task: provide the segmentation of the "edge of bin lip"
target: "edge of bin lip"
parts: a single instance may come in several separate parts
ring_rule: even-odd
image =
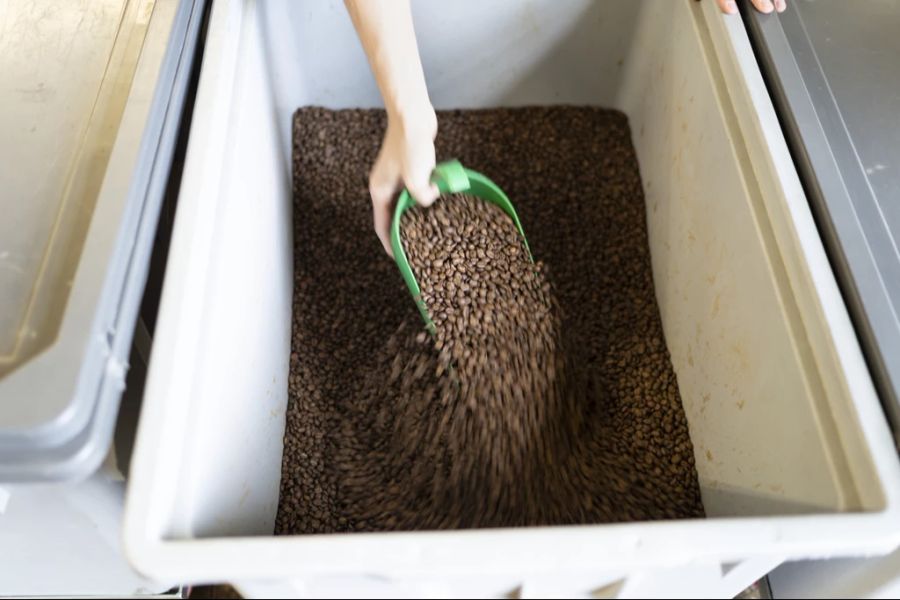
[[[810,277],[829,326],[852,342],[834,346],[851,391],[862,400],[853,406],[883,490],[884,508],[867,512],[755,517],[511,529],[292,536],[224,537],[205,539],[168,539],[148,524],[159,516],[142,490],[167,486],[170,482],[146,453],[157,442],[151,438],[162,425],[165,407],[144,406],[127,501],[123,529],[124,552],[134,568],[150,577],[188,581],[285,578],[285,564],[296,565],[295,572],[345,572],[361,569],[389,574],[468,572],[489,562],[495,572],[548,571],[560,572],[579,568],[625,569],[707,562],[738,561],[757,556],[821,558],[837,555],[886,553],[900,544],[900,468],[894,443],[820,239],[795,232],[794,242],[809,261]],[[773,164],[766,167],[778,174],[786,206],[795,222],[813,226],[811,214],[760,74],[749,68],[752,79],[743,91],[759,113],[759,122],[753,124],[771,147]],[[730,46],[730,59],[747,75],[747,62],[756,62],[740,17],[722,18],[710,1],[692,7],[701,12],[712,37]],[[240,19],[239,2],[218,2],[212,9],[210,33],[214,20]],[[199,84],[211,94],[220,76],[228,78],[231,65],[214,64]],[[213,33],[207,43],[229,44]],[[533,557],[540,556],[540,567],[533,568]],[[203,69],[210,69],[207,57]]]
[[[783,517],[700,519],[676,521],[525,528],[287,536],[223,537],[204,539],[157,539],[135,542],[136,536],[125,535],[125,552],[132,565],[145,576],[163,580],[245,580],[287,577],[285,565],[298,565],[294,574],[368,572],[392,576],[466,574],[483,567],[488,560],[492,571],[497,574],[552,573],[600,568],[607,570],[679,566],[740,561],[763,556],[787,559],[798,553],[814,558],[826,558],[850,551],[868,554],[886,553],[895,548],[891,540],[883,539],[881,515],[872,513]],[[829,517],[828,536],[812,539],[810,530],[821,530],[821,516]],[[856,539],[849,545],[842,540],[843,534],[852,532]],[[865,530],[869,537],[860,539],[860,530]],[[805,539],[795,539],[797,532]]]

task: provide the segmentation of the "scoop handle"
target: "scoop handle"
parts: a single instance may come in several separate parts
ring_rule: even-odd
[[[442,194],[453,193],[458,193],[466,191],[470,188],[470,181],[465,169],[458,160],[451,160],[438,164],[432,172],[431,181],[436,184]]]

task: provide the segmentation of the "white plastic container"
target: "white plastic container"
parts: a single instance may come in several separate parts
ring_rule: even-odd
[[[217,0],[212,13],[129,491],[124,538],[131,563],[150,576],[173,581],[230,581],[253,595],[460,595],[731,596],[785,559],[884,552],[896,544],[900,527],[900,470],[890,434],[739,17],[722,17],[711,0],[569,1],[415,3],[415,17],[432,99],[438,108],[564,103],[618,107],[628,114],[643,176],[657,296],[696,452],[707,520],[457,532],[271,537],[278,496],[288,365],[292,276],[290,116],[298,106],[379,107],[380,98],[341,2]]]

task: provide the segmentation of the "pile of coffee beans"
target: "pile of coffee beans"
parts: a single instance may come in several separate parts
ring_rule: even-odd
[[[358,449],[346,454],[340,464],[345,478],[339,488],[348,513],[364,518],[366,529],[484,527],[578,519],[558,510],[562,489],[547,497],[547,486],[573,449],[570,440],[576,434],[584,402],[571,403],[566,385],[559,312],[539,266],[534,264],[512,220],[499,207],[470,196],[443,198],[431,209],[412,208],[401,222],[402,241],[436,330],[432,340],[413,319],[394,339],[396,347],[387,380],[387,389],[372,381],[363,411],[378,410],[374,429],[361,412],[346,422],[367,424],[364,430],[348,431],[350,437],[365,438],[365,448],[384,442],[376,461]],[[403,342],[403,337],[415,336],[415,343]]]
[[[586,523],[703,516],[690,441],[653,294],[640,178],[624,115],[596,108],[552,107],[439,113],[438,156],[460,158],[465,165],[491,175],[516,204],[538,263],[533,265],[511,220],[495,206],[466,196],[442,199],[433,209],[408,211],[402,227],[405,246],[437,330],[429,336],[397,270],[372,233],[366,176],[383,134],[384,116],[379,111],[300,109],[294,121],[295,297],[289,402],[277,534]]]

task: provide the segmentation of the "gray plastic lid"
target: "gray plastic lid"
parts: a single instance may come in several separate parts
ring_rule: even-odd
[[[179,3],[136,0],[85,3],[59,0],[37,6],[29,2],[9,2],[0,25],[0,232],[0,482],[71,479],[86,476],[96,468],[108,450],[127,367],[127,360],[164,184],[168,173],[203,2],[186,0]]]
[[[793,0],[781,15],[762,15],[748,11],[746,20],[773,96],[827,248],[880,393],[896,432],[900,426],[900,254],[897,243],[900,238],[900,0],[853,2],[845,0]]]

